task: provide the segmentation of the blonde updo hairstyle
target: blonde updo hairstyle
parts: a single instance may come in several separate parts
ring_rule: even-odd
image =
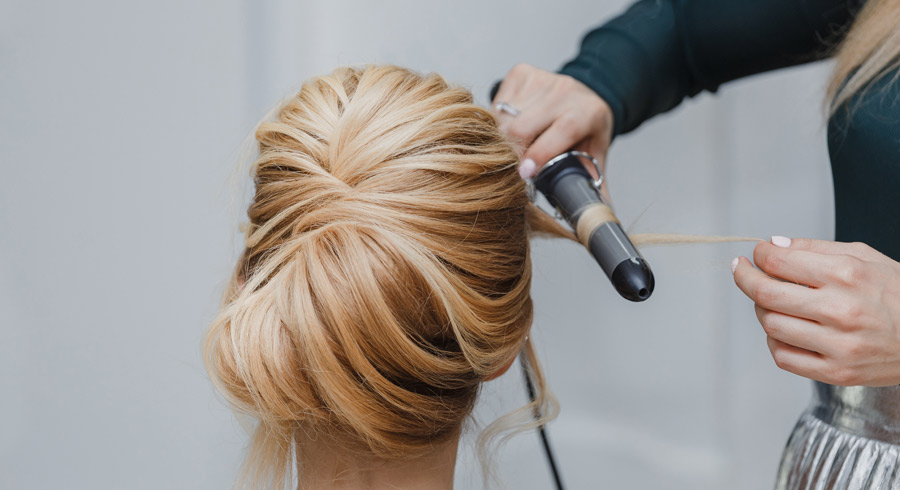
[[[502,136],[491,113],[475,104],[468,90],[448,85],[439,75],[421,75],[393,66],[371,66],[363,68],[343,68],[309,81],[281,107],[276,119],[258,126],[259,156],[251,168],[256,190],[249,208],[245,247],[226,290],[220,312],[208,330],[206,348],[207,366],[218,388],[236,409],[259,419],[245,464],[244,479],[255,487],[279,487],[290,479],[293,454],[308,441],[326,441],[344,450],[398,461],[425,453],[436,444],[458,435],[474,404],[481,383],[503,369],[522,350],[539,393],[537,407],[546,412],[550,404],[528,335],[533,312],[528,234],[539,232],[574,237],[531,204],[515,166],[519,158],[513,146]]]

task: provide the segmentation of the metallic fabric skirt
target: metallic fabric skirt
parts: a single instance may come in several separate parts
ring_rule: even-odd
[[[775,486],[776,490],[900,489],[900,385],[881,388],[857,387],[839,387],[816,382],[812,406],[801,416],[791,435],[784,453]]]

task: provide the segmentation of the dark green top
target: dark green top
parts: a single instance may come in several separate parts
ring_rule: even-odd
[[[614,115],[614,135],[630,132],[648,118],[676,107],[687,96],[693,96],[704,90],[715,91],[720,84],[748,75],[828,57],[849,27],[863,0],[641,0],[632,5],[625,13],[585,35],[578,56],[560,70],[594,89],[610,106]],[[828,141],[833,173],[836,211],[836,239],[840,241],[861,241],[900,261],[900,80],[890,72],[848,103],[853,110],[839,109],[828,123]]]

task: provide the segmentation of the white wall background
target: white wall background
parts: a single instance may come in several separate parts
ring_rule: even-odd
[[[246,437],[207,381],[200,356],[200,341],[235,256],[236,229],[242,203],[232,207],[228,177],[237,162],[241,142],[265,111],[307,78],[347,63],[393,63],[440,74],[471,89],[483,102],[490,85],[519,60],[554,70],[573,55],[583,32],[624,7],[626,0],[496,1],[492,2],[223,0],[134,2],[46,0],[0,4],[0,489],[221,489],[230,486]],[[538,242],[535,246],[536,338],[563,413],[549,428],[569,489],[758,489],[770,487],[784,441],[810,393],[809,383],[774,368],[749,301],[733,286],[728,266],[732,256],[751,253],[751,245],[709,245],[645,250],[658,278],[653,299],[635,305],[619,299],[588,255],[570,243]],[[833,206],[820,103],[827,66],[816,65],[750,78],[688,102],[615,142],[607,169],[618,215],[636,231],[831,237]],[[552,485],[535,434],[523,434],[499,453],[496,468],[510,489],[546,489]],[[483,422],[525,401],[519,373],[513,371],[486,388],[476,419]],[[471,453],[462,451],[456,487],[481,488]]]

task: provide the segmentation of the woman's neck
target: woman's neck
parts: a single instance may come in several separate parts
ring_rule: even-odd
[[[370,490],[379,489],[452,490],[455,465],[459,436],[435,446],[432,452],[417,458],[396,462],[350,455],[323,444],[305,444],[303,450],[298,452],[298,458],[302,458],[302,462],[298,464],[299,472],[298,490]]]

